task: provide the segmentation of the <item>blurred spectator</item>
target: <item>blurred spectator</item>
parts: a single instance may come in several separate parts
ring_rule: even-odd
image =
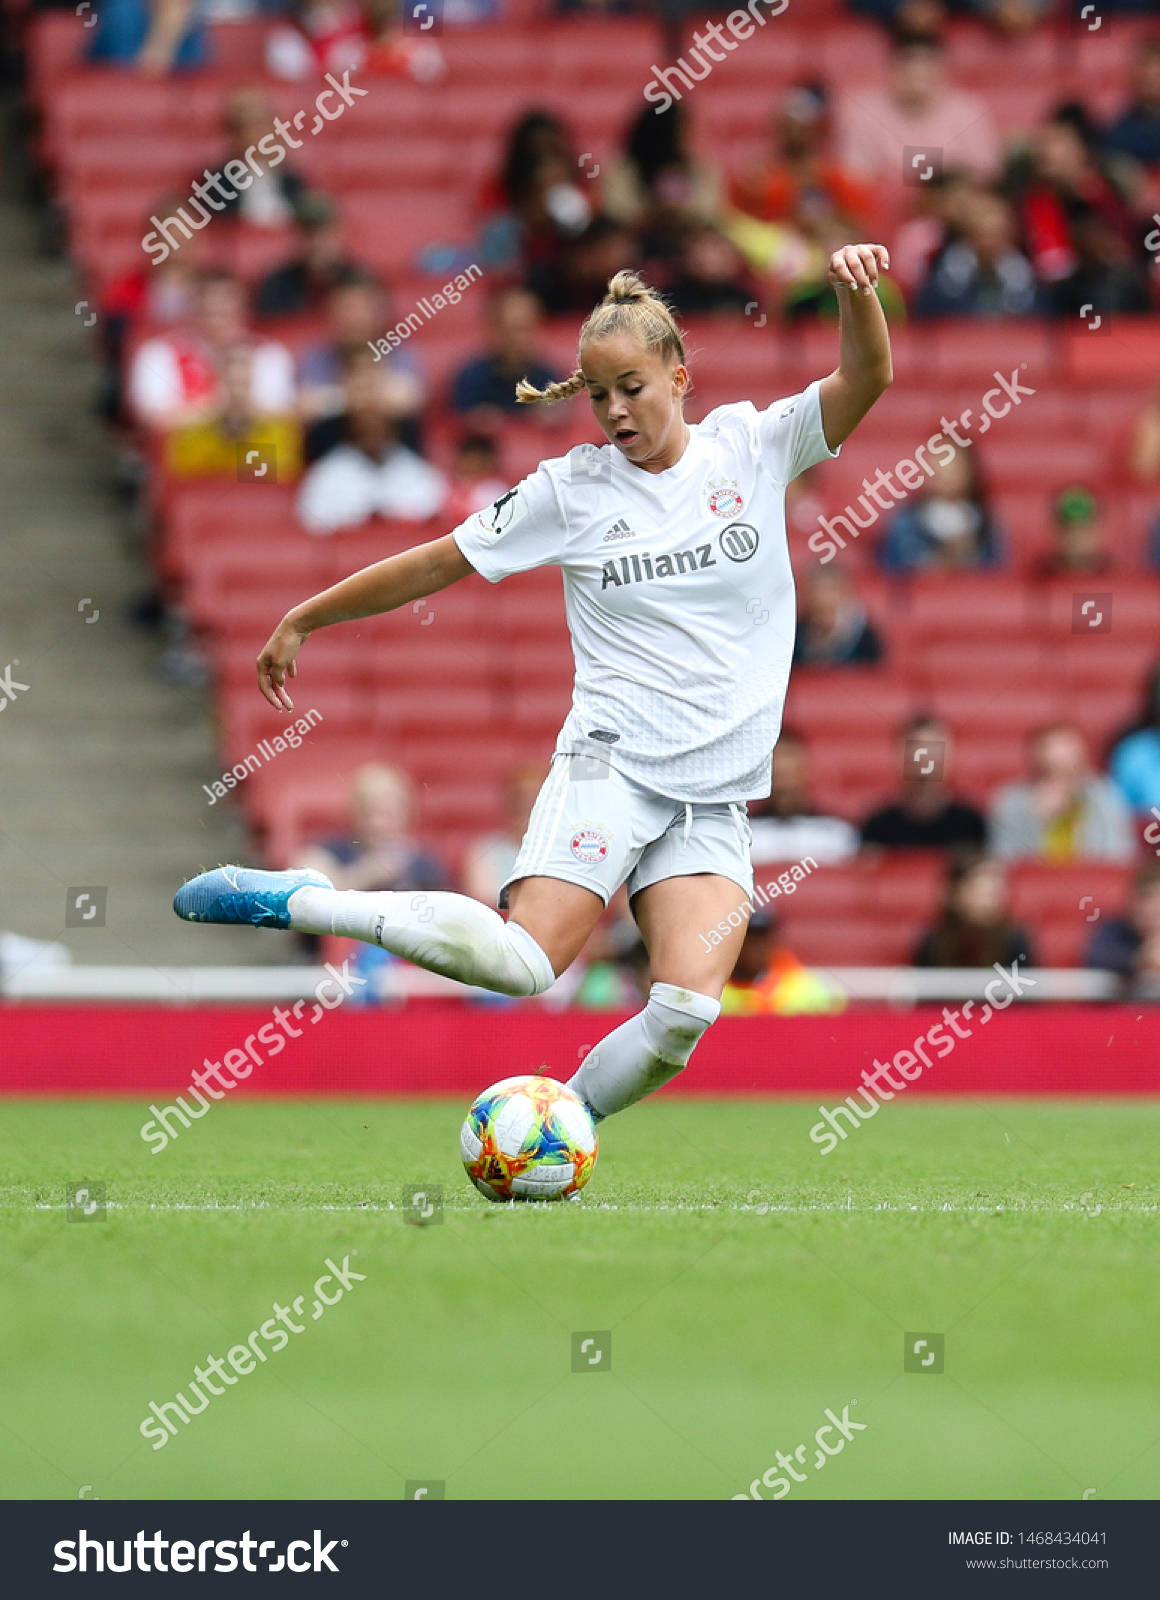
[[[1160,664],[1149,674],[1141,716],[1115,743],[1109,762],[1110,773],[1124,799],[1135,812],[1145,815],[1160,804]]]
[[[500,893],[512,872],[528,823],[532,807],[549,772],[547,762],[527,762],[513,768],[506,776],[503,787],[503,805],[505,821],[504,831],[481,836],[473,842],[466,855],[463,868],[463,890],[474,898],[494,907],[499,905]]]
[[[946,248],[962,238],[973,201],[983,191],[973,174],[957,168],[943,168],[916,192],[916,213],[897,230],[891,252],[891,273],[909,297],[915,295]]]
[[[801,664],[824,665],[874,663],[882,658],[882,647],[865,607],[858,599],[845,572],[836,567],[819,567],[808,572],[803,588],[794,649],[794,660]]]
[[[895,571],[958,570],[998,565],[1000,558],[998,530],[989,510],[978,464],[977,446],[967,446],[945,461],[935,461],[933,474],[911,500],[894,513],[879,549],[879,558],[884,568]]]
[[[1025,930],[1011,920],[1006,874],[1001,862],[973,853],[966,853],[950,865],[942,910],[932,927],[923,936],[914,955],[914,965],[921,968],[990,968],[996,963],[1011,966],[1016,960],[1026,965],[1034,965],[1034,952]]]
[[[1058,0],[851,0],[850,8],[856,13],[873,18],[890,26],[925,32],[936,32],[951,15],[975,16],[987,21],[1003,35],[1014,37],[1028,32],[1051,15]]]
[[[179,249],[155,264],[146,262],[112,279],[103,290],[99,303],[100,319],[101,381],[97,412],[115,429],[127,429],[133,423],[126,406],[125,383],[126,355],[136,335],[143,331],[158,332],[189,320],[193,312],[203,257],[202,234],[196,233]],[[153,213],[162,217],[172,216],[185,201],[183,196],[164,198],[153,207]],[[152,226],[152,214],[143,224],[146,234]]]
[[[258,447],[267,469],[273,465],[278,482],[291,482],[301,471],[301,433],[299,423],[293,417],[262,414],[254,410],[253,351],[240,346],[226,353],[221,367],[217,408],[213,415],[175,427],[167,435],[165,455],[166,472],[173,478],[237,477],[245,455]]]
[[[1015,246],[1016,230],[1011,206],[999,196],[977,191],[965,201],[959,235],[938,255],[916,297],[915,311],[918,316],[1026,316],[1036,309],[1037,289],[1035,274],[1028,258]]]
[[[775,120],[772,154],[732,186],[731,201],[742,211],[762,221],[791,224],[807,237],[812,237],[823,220],[835,221],[851,237],[863,237],[873,214],[873,192],[850,173],[829,153],[830,133],[827,90],[820,83],[791,87],[782,97]]]
[[[486,433],[473,433],[462,436],[457,444],[452,469],[448,499],[443,509],[447,519],[456,524],[492,504],[512,486],[509,479],[501,475],[499,450],[495,438]]]
[[[806,969],[790,949],[776,940],[777,923],[773,913],[757,908],[750,917],[734,969],[721,997],[722,1015],[761,1015],[833,1014],[843,1011],[846,1005],[845,994],[819,974]]]
[[[410,835],[414,810],[413,784],[400,768],[371,762],[356,772],[351,791],[351,837],[328,839],[301,852],[295,865],[314,867],[327,875],[337,889],[366,891],[435,889],[449,886],[446,872],[437,857],[421,848]]]
[[[159,76],[171,71],[195,68],[207,64],[210,55],[199,0],[103,0],[94,12],[97,22],[97,29],[88,52],[89,61],[119,65],[135,65],[144,76]]]
[[[862,827],[862,844],[894,848],[928,848],[984,847],[987,827],[982,816],[973,806],[955,799],[947,783],[952,764],[953,742],[949,729],[935,718],[917,717],[904,729],[900,757],[903,774],[900,798],[874,812]]]
[[[997,173],[1001,148],[986,99],[972,92],[951,87],[945,80],[943,47],[932,36],[902,34],[896,38],[892,47],[890,82],[884,90],[866,86],[844,96],[839,109],[839,157],[850,172],[868,181],[902,187],[904,147],[940,152],[943,168],[962,168],[987,181]]]
[[[1002,786],[992,801],[989,821],[991,848],[999,858],[1037,857],[1055,864],[1086,860],[1128,861],[1136,854],[1130,811],[1112,781],[1094,772],[1086,740],[1076,727],[1063,723],[1039,730],[1030,740],[1029,780]]]
[[[1114,972],[1129,981],[1131,990],[1138,998],[1160,998],[1160,863],[1153,861],[1141,867],[1134,876],[1131,904],[1123,915],[1101,923],[1093,930],[1085,956],[1085,966]]]
[[[467,416],[474,427],[495,426],[507,416],[521,410],[515,398],[516,383],[525,376],[540,389],[557,378],[558,374],[537,355],[541,320],[539,302],[533,293],[518,286],[496,288],[489,296],[485,308],[485,352],[461,367],[453,380],[452,403],[455,412]]]
[[[716,225],[721,211],[723,194],[718,174],[695,159],[692,155],[689,116],[682,103],[675,102],[661,112],[646,104],[634,121],[628,136],[625,157],[614,164],[605,181],[603,203],[604,213],[638,235],[643,259],[676,257],[688,232]]]
[[[355,71],[366,62],[367,49],[364,13],[357,0],[296,0],[287,8],[287,15],[272,24],[266,39],[266,67],[272,76],[286,81],[321,80],[327,71],[341,77],[344,70]]]
[[[478,259],[485,268],[511,276],[538,273],[550,279],[565,259],[570,243],[585,230],[594,215],[589,196],[576,182],[580,169],[571,138],[561,119],[552,113],[532,109],[511,128],[499,173],[487,184],[481,201],[485,215],[477,245]]]
[[[199,280],[191,320],[173,331],[145,341],[138,349],[132,365],[129,386],[130,402],[139,421],[153,429],[172,429],[218,416],[224,403],[222,381],[228,356],[246,351],[249,358],[249,410],[256,416],[266,418],[291,416],[295,408],[293,361],[287,348],[276,341],[256,341],[246,326],[244,289],[240,282],[226,271],[208,271]]]
[[[1148,311],[1150,302],[1144,270],[1140,222],[1129,202],[1125,181],[1098,153],[1095,131],[1083,107],[1071,104],[1059,107],[1049,122],[1037,130],[1028,149],[1014,158],[1007,173],[1006,188],[1016,201],[1023,237],[1038,278],[1044,289],[1046,308],[1059,316],[1075,316],[1085,306],[1098,312]]]
[[[369,355],[374,364],[384,402],[409,447],[418,448],[418,417],[426,398],[425,387],[414,359],[405,347],[376,360],[368,347],[381,337],[389,314],[386,295],[377,279],[355,268],[339,275],[326,298],[327,337],[301,354],[297,370],[300,414],[307,420],[338,419],[345,408],[344,361],[348,354]],[[312,440],[312,459],[341,440],[338,432],[317,429]]]
[[[744,259],[735,244],[720,231],[710,228],[702,228],[689,233],[681,247],[674,274],[667,287],[667,296],[677,316],[743,314],[747,307],[757,304],[757,291],[748,274]]]
[[[630,231],[606,216],[596,216],[574,243],[559,267],[553,271],[534,270],[529,273],[528,285],[536,295],[545,311],[552,314],[589,310],[603,298],[609,279],[620,270],[638,265],[639,249],[638,242]]]
[[[1129,104],[1104,135],[1104,144],[1106,149],[1128,156],[1147,168],[1160,165],[1160,40],[1148,37],[1139,43],[1135,54]]]
[[[366,72],[381,76],[406,77],[419,84],[430,85],[439,83],[447,76],[447,64],[437,41],[415,30],[422,27],[417,8],[404,13],[403,0],[363,0],[368,41]],[[491,20],[498,12],[498,0],[444,0],[441,14],[444,24]],[[411,27],[404,26],[405,13],[410,18]]]
[[[783,730],[773,754],[771,792],[768,798],[748,802],[752,836],[751,859],[755,865],[784,861],[800,861],[809,855],[822,866],[837,864],[856,855],[859,843],[859,832],[843,819],[817,814],[810,787],[808,750],[803,738],[789,730]]]
[[[299,198],[294,215],[299,241],[298,251],[291,260],[267,274],[258,287],[254,310],[259,318],[299,316],[320,313],[336,283],[345,276],[360,270],[344,251],[341,228],[333,204],[327,197],[315,192],[308,192]]]
[[[245,160],[245,152],[259,145],[264,138],[274,133],[275,109],[272,99],[264,88],[244,87],[233,92],[226,103],[224,119],[227,157],[236,160],[251,173],[252,182],[224,202],[223,218],[243,221],[249,225],[264,228],[286,228],[296,220],[297,210],[308,193],[304,181],[285,160],[274,167],[262,163],[262,176],[255,176]]]
[[[1138,419],[1132,444],[1131,463],[1134,474],[1142,483],[1151,483],[1160,477],[1160,389],[1156,389]]]
[[[1065,490],[1057,497],[1053,510],[1053,548],[1038,559],[1033,570],[1035,575],[1044,579],[1103,576],[1111,570],[1113,562],[1105,547],[1103,527],[1098,500],[1087,488],[1074,486]]]
[[[816,315],[837,316],[837,299],[826,277],[831,252],[853,237],[864,237],[872,227],[873,195],[831,156],[827,96],[822,84],[808,84],[789,89],[780,103],[774,130],[772,159],[752,169],[733,186],[731,198],[736,209],[728,213],[721,225],[754,272],[772,279],[781,292],[784,314],[792,318]],[[888,297],[894,286],[885,277],[880,283],[880,297]],[[905,308],[900,301],[894,309],[904,314]]]
[[[309,530],[320,535],[360,525],[374,515],[422,522],[439,511],[447,498],[448,484],[441,473],[399,442],[397,426],[384,395],[374,357],[365,348],[348,356],[345,365],[345,409],[342,420],[344,437],[310,467],[302,482],[297,503],[298,516]]]

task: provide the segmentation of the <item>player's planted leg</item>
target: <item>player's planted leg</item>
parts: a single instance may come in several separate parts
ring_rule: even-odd
[[[652,984],[646,1009],[624,1023],[593,1048],[567,1085],[583,1100],[597,1121],[621,1110],[660,1088],[686,1066],[699,1040],[721,1013],[720,1002],[706,995],[660,981]]]

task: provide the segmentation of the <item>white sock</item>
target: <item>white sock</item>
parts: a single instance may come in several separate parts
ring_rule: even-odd
[[[468,984],[512,996],[529,997],[545,992],[557,979],[546,953],[521,925],[504,919],[493,909],[465,895],[439,891],[370,892],[342,891],[307,885],[291,894],[288,905],[293,930],[309,933],[347,936],[380,946],[420,966]]]
[[[720,1014],[721,1003],[707,996],[667,983],[652,983],[646,1008],[609,1034],[586,1057],[568,1085],[601,1119],[621,1110],[661,1087],[685,1067],[698,1041]]]

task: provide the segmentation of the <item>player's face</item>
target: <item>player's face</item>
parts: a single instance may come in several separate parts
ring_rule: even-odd
[[[632,335],[621,334],[588,341],[581,352],[581,363],[593,411],[607,439],[632,463],[656,471],[674,465],[684,449],[686,430],[680,401],[688,387],[688,370],[644,346]]]

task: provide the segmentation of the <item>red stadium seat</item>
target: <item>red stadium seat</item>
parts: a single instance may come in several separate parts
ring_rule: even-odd
[[[913,582],[910,597],[910,623],[915,637],[950,639],[1005,639],[1019,636],[1028,624],[1027,600],[1023,586],[1000,573],[967,576],[919,578]]]
[[[914,695],[909,684],[896,678],[883,668],[796,668],[791,678],[785,713],[785,725],[801,731],[810,739],[827,732],[857,732],[864,735],[872,729],[895,735],[914,708]]]
[[[874,920],[813,920],[786,913],[781,936],[796,956],[807,965],[820,968],[896,965],[909,965],[923,929],[921,924],[884,923]],[[860,997],[853,991],[850,997],[856,1002]]]
[[[1059,719],[1066,703],[1054,688],[1010,683],[982,686],[939,686],[932,689],[929,699],[934,711],[957,735],[970,730],[977,734],[998,737],[1028,732],[1037,727]]]

